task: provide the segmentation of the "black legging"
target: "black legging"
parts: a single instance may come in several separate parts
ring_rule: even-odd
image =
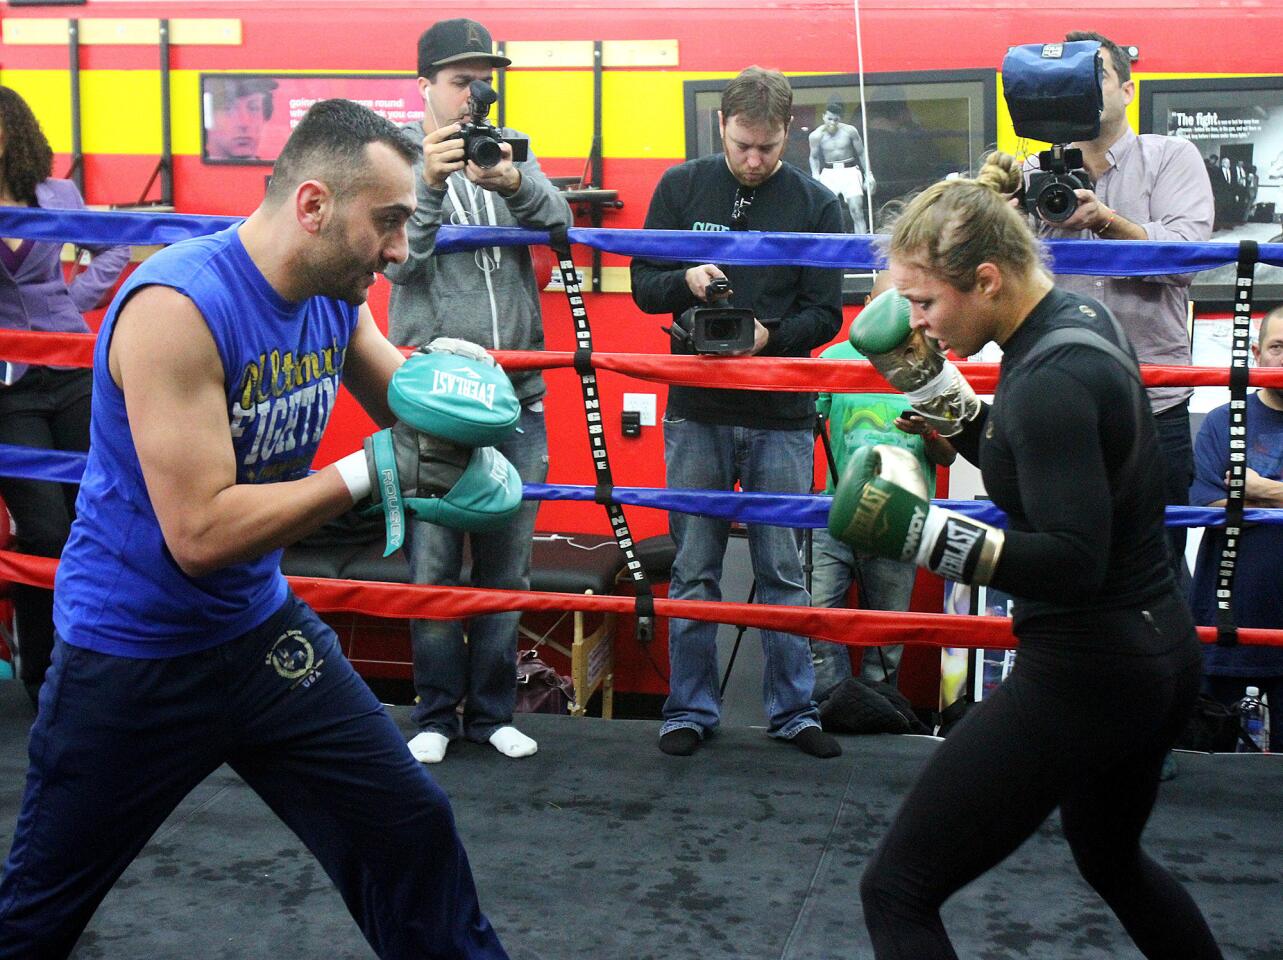
[[[1187,720],[1200,684],[1201,660],[1190,617],[1180,598],[1173,595],[1146,608],[1102,614],[1098,637],[1023,637],[1012,675],[961,722],[930,760],[865,871],[860,885],[866,920],[878,960],[926,960],[957,958],[942,924],[938,909],[954,892],[1006,858],[1060,806],[1064,832],[1082,875],[1111,907],[1146,958],[1220,959],[1221,955],[1197,906],[1176,879],[1142,851],[1139,840],[1155,799],[1162,760]],[[1109,637],[1108,653],[1099,639]]]

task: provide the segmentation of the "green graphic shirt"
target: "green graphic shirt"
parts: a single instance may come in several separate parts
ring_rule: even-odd
[[[903,432],[894,425],[894,420],[910,408],[903,394],[855,393],[820,393],[817,402],[817,411],[829,418],[831,446],[838,469],[843,470],[851,455],[861,446],[887,444],[905,448],[916,456],[927,482],[929,496],[934,498],[936,482],[936,468],[927,458],[924,439],[920,436]],[[823,351],[821,359],[860,360],[864,357],[844,340]],[[835,485],[833,476],[827,475],[826,493],[832,493]]]

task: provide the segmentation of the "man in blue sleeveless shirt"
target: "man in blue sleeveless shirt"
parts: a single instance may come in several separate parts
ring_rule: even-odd
[[[372,474],[361,452],[312,474],[308,470],[342,380],[378,424],[394,425],[387,388],[403,357],[379,332],[364,300],[379,271],[407,256],[406,224],[416,204],[412,170],[415,153],[393,125],[353,102],[333,100],[315,104],[283,147],[263,204],[244,222],[218,234],[173,245],[141,265],[115,299],[97,340],[90,454],[79,497],[79,514],[59,568],[55,593],[56,649],[29,744],[30,764],[23,805],[0,887],[0,958],[66,957],[110,887],[182,798],[221,764],[227,762],[315,853],[379,957],[506,958],[480,904],[445,794],[406,751],[404,738],[341,653],[333,632],[293,596],[279,570],[280,550],[370,495]],[[424,435],[397,423],[391,433],[417,444],[419,472],[441,466],[424,455]],[[398,464],[403,485],[415,456]]]

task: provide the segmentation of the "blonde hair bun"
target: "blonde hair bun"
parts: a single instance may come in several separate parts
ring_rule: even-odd
[[[988,187],[1003,196],[1013,196],[1023,184],[1023,173],[1021,165],[1012,154],[994,150],[984,158],[983,164],[976,177],[976,182]]]

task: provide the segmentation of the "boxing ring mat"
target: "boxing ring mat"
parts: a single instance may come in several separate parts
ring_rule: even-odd
[[[668,758],[656,749],[657,722],[528,715],[519,724],[541,744],[537,756],[513,762],[487,746],[459,743],[432,773],[449,793],[486,911],[514,960],[710,960],[714,958],[804,960],[872,957],[857,892],[861,871],[913,778],[937,745],[933,739],[897,736],[842,737],[843,757],[819,762],[748,727],[724,728],[692,758]],[[75,958],[363,960],[374,957],[318,863],[245,784],[225,766],[203,782],[171,816],[109,894],[73,954]],[[1283,958],[1283,756],[1180,754],[1178,778],[1164,784],[1145,838],[1148,851],[1177,874],[1199,903],[1229,960]],[[1109,910],[1077,876],[1054,815],[1011,859],[957,894],[944,908],[945,922],[962,957],[1121,960],[1140,957]],[[20,800],[32,712],[19,683],[0,683],[0,846],[7,851]],[[391,707],[398,724],[410,736],[409,707]]]

